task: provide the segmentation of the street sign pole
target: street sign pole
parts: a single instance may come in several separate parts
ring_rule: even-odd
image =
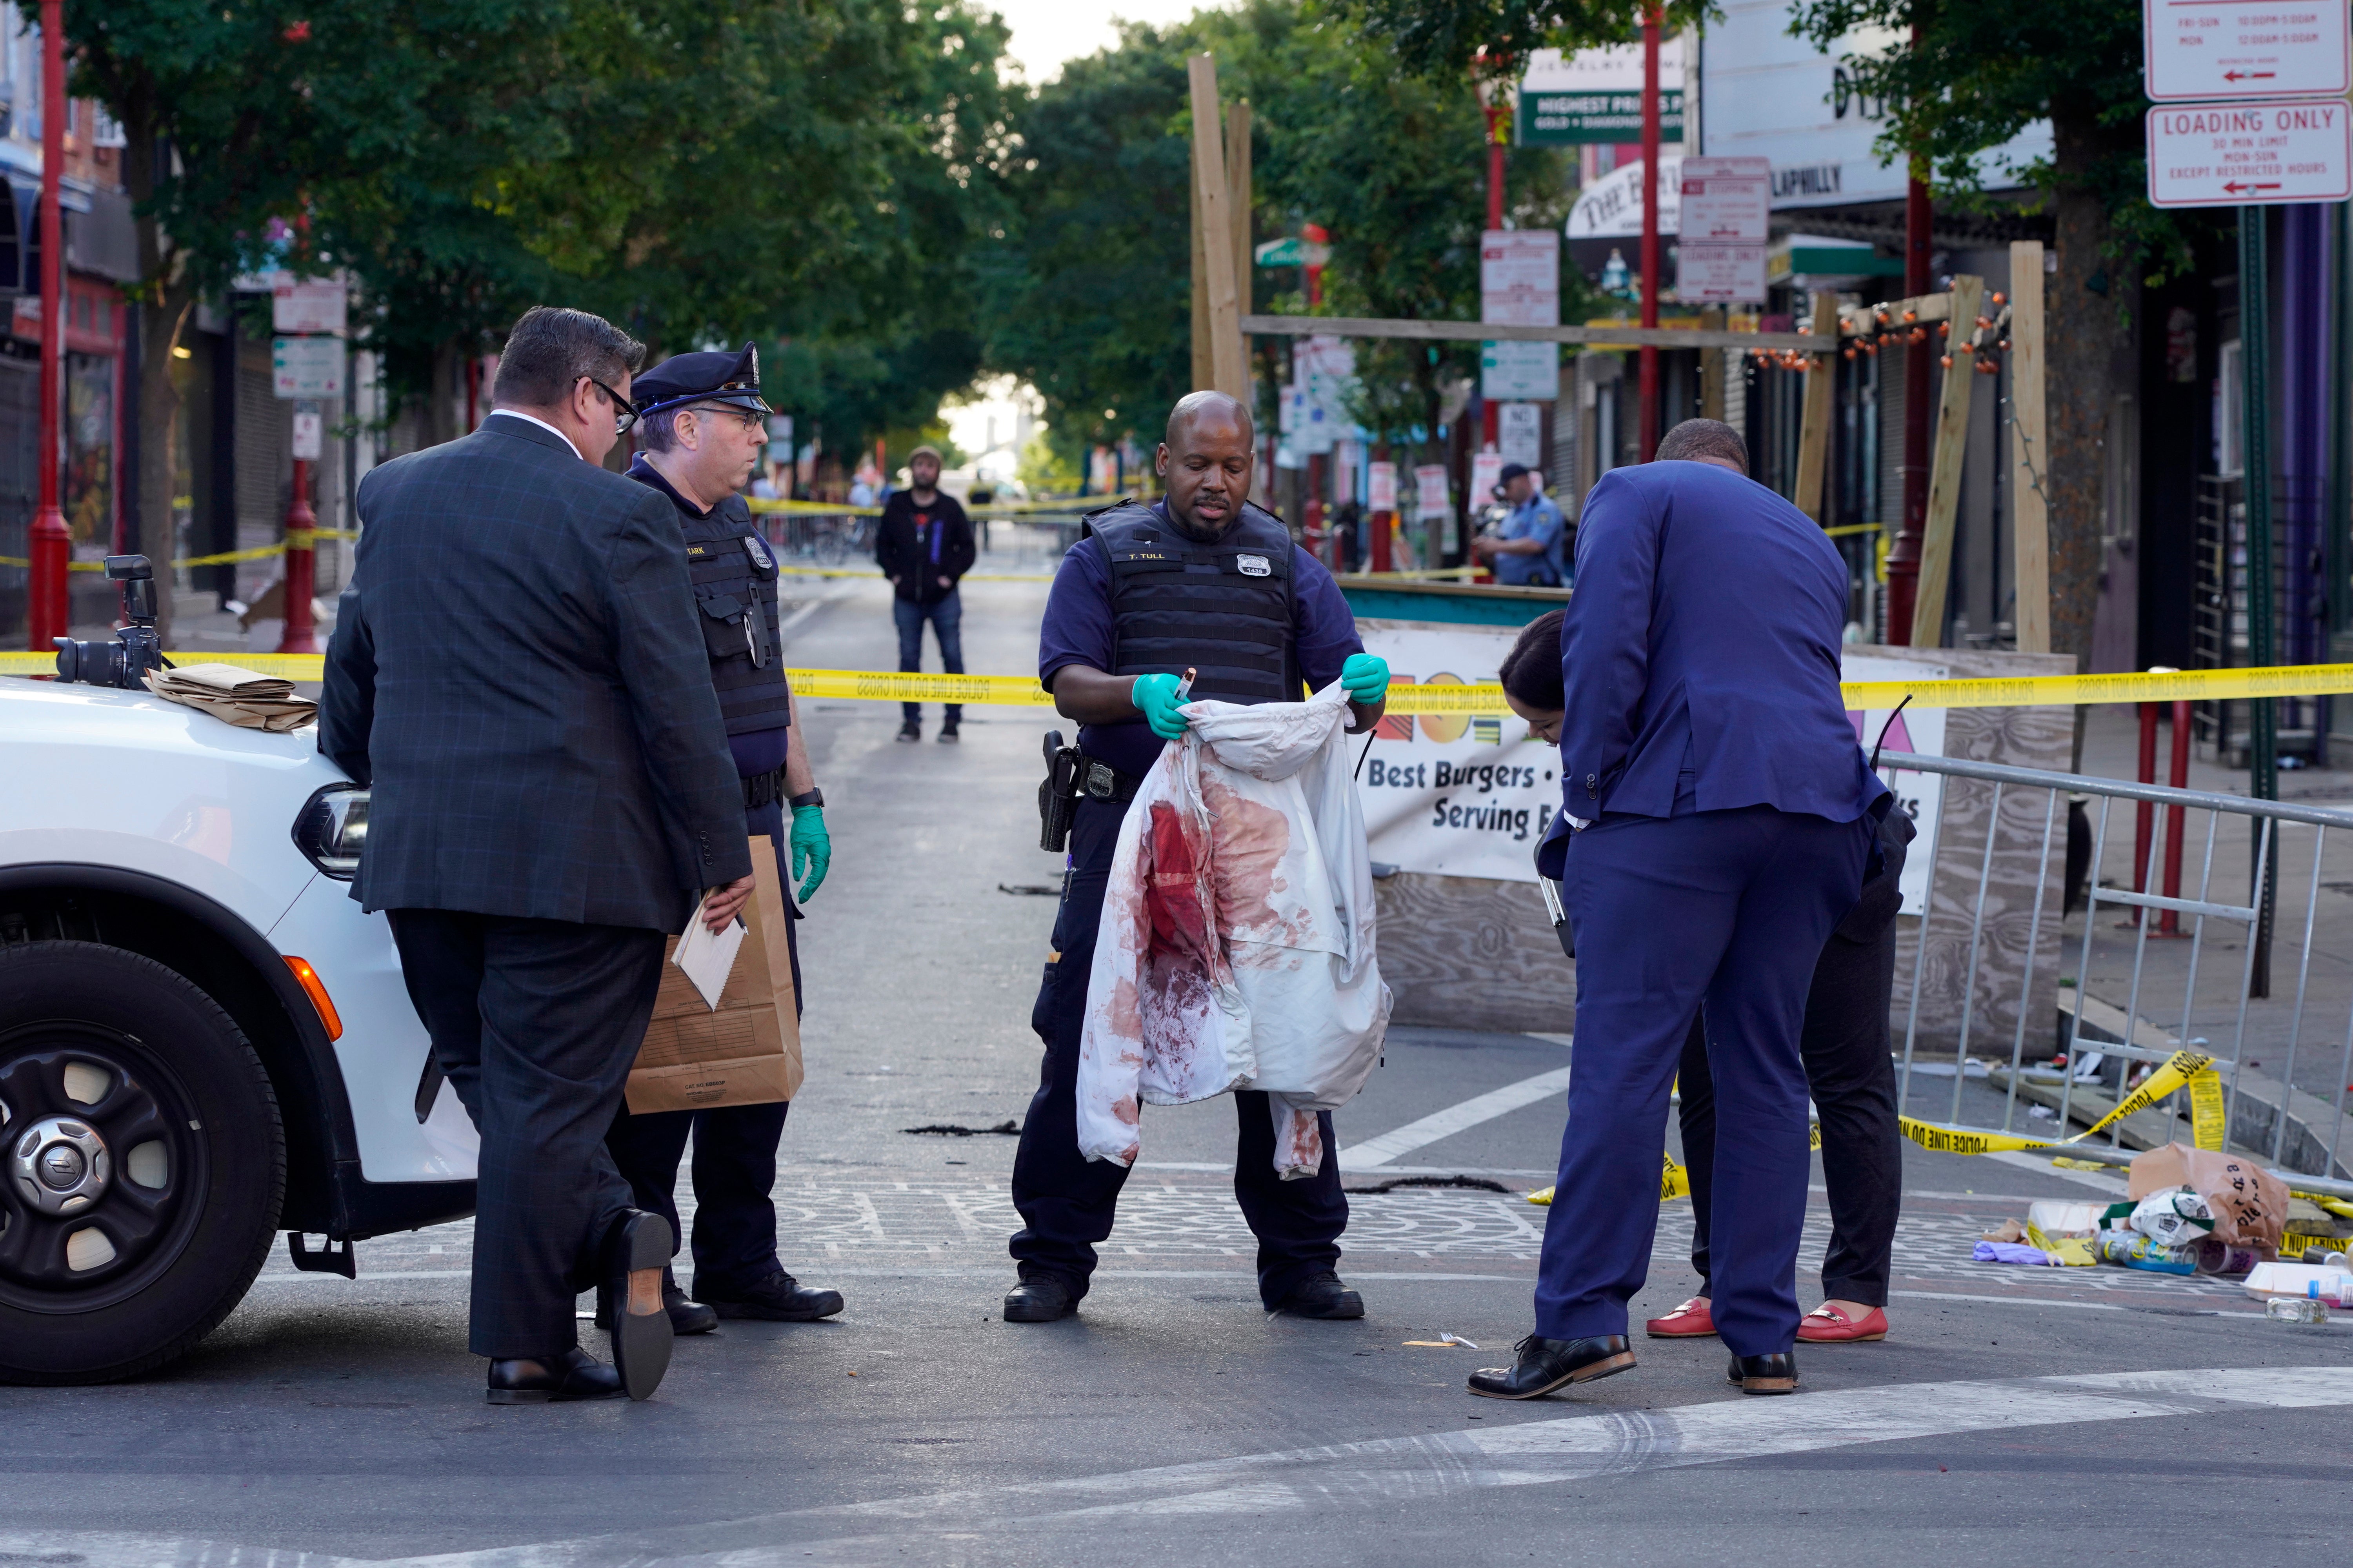
[[[65,157],[65,130],[68,112],[63,55],[62,0],[43,0],[41,10],[41,97],[43,159],[39,206],[41,335],[37,389],[39,397],[37,515],[28,531],[27,644],[34,652],[51,651],[52,639],[69,635],[70,613],[67,579],[71,534],[60,510],[61,379],[64,332],[68,310],[60,186]]]
[[[2269,441],[2268,301],[2267,208],[2260,205],[2238,208],[2241,358],[2244,435],[2242,461],[2245,525],[2247,659],[2251,668],[2269,668],[2275,662]],[[2253,900],[2258,908],[2250,995],[2269,995],[2270,955],[2276,897],[2276,871],[2260,829],[2251,842]],[[2263,800],[2278,799],[2275,700],[2250,700],[2249,755],[2251,796]]]
[[[1661,144],[1660,65],[1660,12],[1655,4],[1646,10],[1643,24],[1643,78],[1642,121],[1643,195],[1641,247],[1641,327],[1657,328],[1661,268],[1658,225],[1659,162]],[[1660,434],[1658,398],[1658,349],[1647,342],[1639,349],[1640,460],[1646,463],[1653,458]]]

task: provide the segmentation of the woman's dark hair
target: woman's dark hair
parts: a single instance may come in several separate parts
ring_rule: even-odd
[[[1561,645],[1564,611],[1556,609],[1546,613],[1525,628],[1501,667],[1499,679],[1506,692],[1528,709],[1546,712],[1564,710],[1566,706]]]

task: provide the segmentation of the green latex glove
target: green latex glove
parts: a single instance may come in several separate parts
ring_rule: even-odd
[[[808,805],[794,808],[787,842],[793,878],[803,879],[797,893],[797,901],[806,904],[824,880],[830,862],[830,842],[820,806]]]
[[[1161,673],[1143,676],[1136,679],[1132,689],[1132,700],[1156,735],[1167,740],[1179,739],[1190,725],[1175,698],[1179,682],[1176,675]]]
[[[1340,679],[1352,702],[1365,706],[1372,706],[1383,700],[1389,684],[1390,671],[1386,660],[1377,656],[1357,652],[1345,661]]]

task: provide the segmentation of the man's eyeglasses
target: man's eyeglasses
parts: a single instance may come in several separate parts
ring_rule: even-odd
[[[607,397],[615,411],[616,435],[626,435],[639,419],[638,411],[633,404],[594,377],[583,377]]]
[[[739,423],[744,434],[756,433],[765,437],[766,432],[765,420],[760,415],[728,405],[703,405],[692,406],[684,411],[702,416],[720,415],[729,416]]]

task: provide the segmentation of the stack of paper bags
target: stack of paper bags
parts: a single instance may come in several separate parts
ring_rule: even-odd
[[[269,677],[227,663],[210,663],[148,672],[147,686],[157,696],[199,710],[233,725],[280,733],[298,729],[315,721],[317,703],[296,694],[294,681]]]

